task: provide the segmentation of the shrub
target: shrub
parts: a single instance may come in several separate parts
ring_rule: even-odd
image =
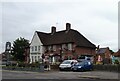
[[[35,63],[31,63],[30,66],[31,67],[39,67],[40,65],[40,63],[38,62],[33,62]]]
[[[119,61],[116,59],[114,63],[115,64],[119,64]]]
[[[25,63],[23,62],[18,62],[18,67],[25,67]]]

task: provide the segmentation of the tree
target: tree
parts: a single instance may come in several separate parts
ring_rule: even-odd
[[[29,45],[29,40],[25,39],[21,37],[17,39],[13,42],[13,46],[12,49],[13,47],[12,53],[13,59],[17,61],[21,61],[21,62],[25,61],[25,53],[24,55],[25,51],[25,48],[28,47],[29,47],[30,43]]]

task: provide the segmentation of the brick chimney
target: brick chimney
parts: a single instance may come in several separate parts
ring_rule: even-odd
[[[70,23],[66,23],[66,29],[68,32],[71,28],[71,24]]]
[[[56,27],[52,26],[51,31],[52,36],[56,31]]]
[[[98,51],[100,49],[100,45],[98,45],[97,48]]]

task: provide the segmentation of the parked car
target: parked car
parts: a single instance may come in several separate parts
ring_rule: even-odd
[[[65,60],[59,65],[59,69],[60,71],[65,70],[73,70],[71,69],[73,64],[79,62],[76,60]]]
[[[72,68],[73,71],[86,71],[93,70],[93,64],[89,61],[81,61],[83,62],[79,62],[73,65]]]

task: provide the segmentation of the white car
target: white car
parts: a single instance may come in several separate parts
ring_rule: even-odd
[[[60,71],[65,70],[71,70],[73,64],[79,62],[76,60],[65,60],[59,65],[59,69]]]

